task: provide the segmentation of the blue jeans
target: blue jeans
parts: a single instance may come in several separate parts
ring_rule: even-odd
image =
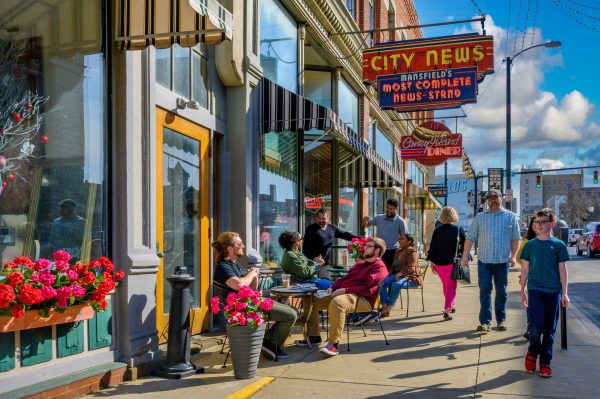
[[[398,299],[400,295],[402,288],[411,287],[415,287],[418,285],[412,281],[408,281],[407,278],[401,278],[396,283],[395,279],[396,275],[392,274],[385,279],[382,284],[380,292],[380,303],[383,305],[394,306]]]
[[[480,309],[479,318],[480,324],[490,324],[492,317],[491,295],[492,289],[492,281],[496,291],[494,303],[495,316],[498,323],[506,321],[507,286],[508,273],[509,267],[508,263],[503,263],[495,264],[478,261],[478,283],[480,291]]]
[[[552,348],[560,311],[560,307],[561,293],[548,293],[537,290],[528,290],[528,305],[527,312],[528,318],[531,323],[529,333],[529,352],[535,356],[540,356],[540,364],[550,365],[553,353]]]

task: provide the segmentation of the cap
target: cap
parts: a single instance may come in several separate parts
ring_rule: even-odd
[[[67,207],[76,208],[76,204],[74,200],[70,199],[65,199],[59,202],[59,204],[60,207]]]
[[[486,194],[486,198],[488,198],[494,196],[502,197],[502,194],[500,190],[496,189],[490,189]]]

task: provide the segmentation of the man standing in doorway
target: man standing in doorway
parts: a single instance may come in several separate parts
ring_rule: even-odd
[[[494,307],[498,331],[507,331],[506,320],[507,285],[509,265],[514,266],[521,236],[517,219],[514,213],[503,208],[501,203],[503,194],[497,189],[490,189],[486,194],[488,209],[478,214],[472,222],[466,238],[461,262],[463,267],[468,267],[468,256],[474,242],[478,240],[478,275],[480,294],[480,307],[478,332],[485,334],[491,330],[492,310],[491,298],[492,280],[496,291]]]
[[[329,211],[323,208],[318,210],[315,216],[315,222],[307,227],[304,234],[304,241],[302,249],[303,254],[309,259],[316,261],[321,257],[326,265],[330,264],[331,248],[333,244],[334,238],[340,238],[346,240],[350,240],[357,237],[350,233],[339,229],[336,225],[329,223]]]
[[[407,226],[405,220],[398,215],[399,202],[396,198],[387,199],[385,214],[380,214],[370,220],[367,215],[363,219],[363,226],[366,228],[370,226],[377,226],[377,236],[385,241],[386,247],[387,248],[382,258],[389,272],[392,265],[394,255],[399,245],[398,241],[401,235],[408,233]]]

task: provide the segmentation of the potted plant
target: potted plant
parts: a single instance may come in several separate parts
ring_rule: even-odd
[[[0,271],[0,332],[6,332],[27,329],[88,319],[93,317],[94,311],[104,311],[108,305],[105,298],[123,277],[124,271],[114,271],[114,266],[108,258],[102,257],[87,263],[80,262],[70,265],[71,256],[68,252],[60,250],[53,253],[53,260],[39,259],[35,262],[26,257],[17,257],[12,262],[6,263]]]
[[[360,260],[364,259],[365,245],[372,237],[362,237],[360,238],[353,238],[349,244],[347,245],[347,249],[349,254],[352,258],[356,260]]]
[[[273,305],[273,300],[269,298],[263,298],[261,292],[253,290],[247,286],[243,286],[238,292],[232,292],[228,294],[223,310],[227,324],[226,327],[229,340],[235,379],[246,379],[255,377],[265,330],[265,318]],[[214,296],[211,300],[211,311],[215,314],[220,313],[220,299]]]

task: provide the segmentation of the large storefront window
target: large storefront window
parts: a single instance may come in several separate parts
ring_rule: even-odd
[[[283,251],[278,242],[279,235],[285,230],[298,231],[298,145],[296,132],[284,132],[280,133],[270,132],[261,135],[261,153],[259,175],[260,188],[259,200],[260,251],[265,262],[271,262],[280,263]]]
[[[23,255],[33,258],[48,257],[54,251],[62,249],[70,253],[75,261],[98,257],[105,252],[107,234],[105,220],[106,189],[105,180],[105,60],[101,52],[101,11],[99,2],[92,1],[76,13],[72,12],[75,2],[67,0],[60,2],[0,3],[0,129],[3,134],[0,144],[0,254],[2,263]]]
[[[424,174],[422,170],[418,167],[416,163],[409,161],[408,164],[408,178],[412,180],[412,183],[418,186],[423,188],[424,186]]]
[[[358,97],[354,90],[342,79],[340,79],[338,87],[338,112],[339,116],[345,124],[355,132],[359,132]]]
[[[341,229],[358,235],[359,231],[359,214],[360,210],[359,203],[359,190],[357,189],[359,157],[355,154],[339,144],[338,158],[339,160],[339,171],[338,218],[336,222]]]
[[[375,145],[376,151],[381,157],[392,165],[394,165],[394,148],[393,144],[389,138],[375,125],[376,133],[375,141]]]
[[[298,38],[297,25],[293,18],[284,10],[278,0],[261,0],[259,4],[260,8],[260,58],[264,76],[268,79],[293,92],[298,94]]]
[[[304,95],[307,99],[325,107],[332,108],[332,75],[330,71],[305,70],[304,73]]]
[[[315,142],[311,141],[312,136],[305,135],[304,150],[304,171],[303,175],[304,179],[304,208],[305,224],[308,225],[314,222],[314,217],[318,209],[323,208],[327,209],[331,211],[332,205],[332,184],[333,180],[332,169],[332,142],[320,140]]]

